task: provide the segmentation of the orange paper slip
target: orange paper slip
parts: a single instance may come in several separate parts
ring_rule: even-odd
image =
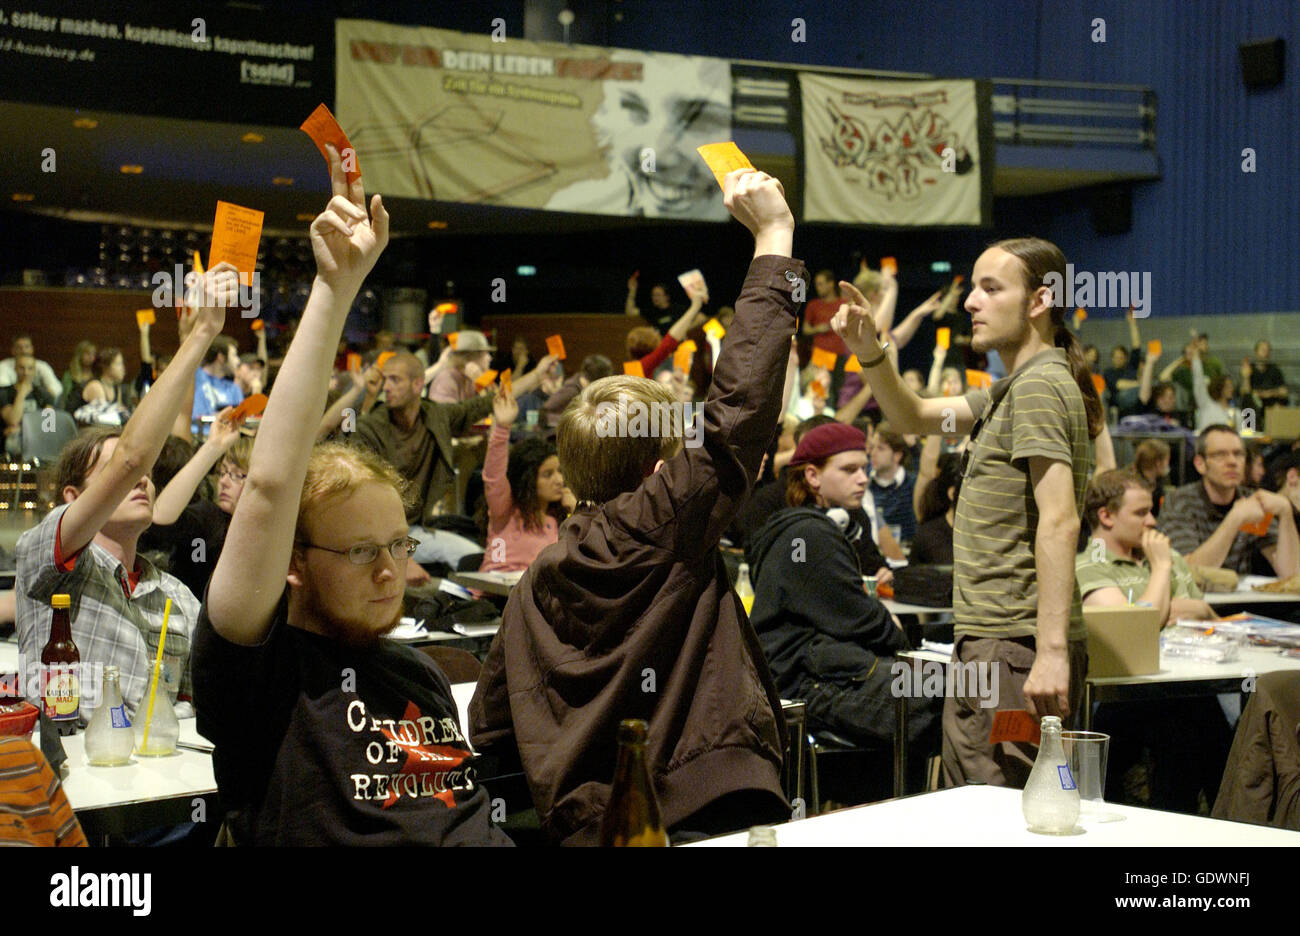
[[[850,355],[845,364],[845,373],[861,373],[863,369],[856,355]]]
[[[836,354],[822,348],[814,347],[811,352],[810,363],[815,367],[823,368],[827,370],[833,370],[835,366],[837,358]]]
[[[501,386],[504,392],[508,395],[512,394],[512,369],[509,368],[501,373],[500,378]]]
[[[1264,516],[1257,522],[1250,524],[1244,525],[1239,528],[1240,532],[1262,537],[1267,534],[1275,516],[1270,512],[1265,512]]]
[[[255,394],[248,397],[235,408],[230,417],[237,425],[248,418],[259,416],[263,413],[268,402],[268,397],[263,394]]]
[[[353,352],[346,355],[346,369],[349,371],[360,369],[362,364],[362,356],[358,353]]]
[[[1091,375],[1093,384],[1099,396],[1105,392],[1106,388],[1105,380],[1103,376],[1096,374]]]
[[[448,344],[452,349],[456,348],[459,332],[452,332],[447,335]]]
[[[547,353],[560,360],[564,360],[566,356],[563,341],[561,336],[557,334],[546,338]]]
[[[623,367],[625,375],[640,377],[645,377],[644,371],[639,360],[625,361]]]
[[[995,713],[989,744],[996,744],[1010,742],[1025,742],[1038,745],[1041,735],[1040,726],[1026,710],[1004,710]]]
[[[686,372],[690,370],[693,358],[693,352],[683,345],[678,347],[675,351],[673,357],[673,366],[675,370]]]
[[[734,142],[729,141],[702,145],[697,147],[697,151],[713,173],[720,188],[724,187],[725,178],[728,173],[737,169],[754,169],[752,164]]]
[[[135,311],[138,324],[142,326],[155,324],[156,320],[155,312],[152,308]]]
[[[260,318],[256,318],[250,322],[250,329],[255,332],[263,330],[264,324]]]
[[[193,271],[197,274],[201,275],[206,271],[202,263],[200,254],[198,250],[194,250],[193,253]]]
[[[707,321],[702,327],[705,334],[719,341],[725,336],[726,331],[724,327],[715,317]]]
[[[976,370],[966,369],[966,382],[969,387],[975,389],[984,389],[992,386],[992,378],[989,373]]]
[[[375,362],[375,366],[381,369],[388,361],[396,355],[396,352],[392,351],[385,351],[378,356]]]
[[[239,206],[218,200],[214,224],[213,240],[208,259],[208,269],[227,260],[239,271],[241,283],[251,283],[251,274],[255,271],[258,249],[264,216],[263,212]]]
[[[1158,357],[1162,352],[1162,344],[1159,339],[1148,341],[1147,349],[1148,355],[1152,357]]]
[[[881,269],[882,273],[888,273],[896,276],[898,268],[896,258],[892,257],[883,257],[881,260]]]
[[[341,156],[347,182],[352,183],[361,176],[355,150],[328,107],[322,102],[300,127],[314,142],[328,166],[329,158],[325,144],[332,144]]]
[[[498,372],[494,370],[489,369],[479,376],[475,381],[475,386],[481,389],[490,385],[496,380]]]
[[[936,338],[936,342],[938,347],[945,350],[950,348],[951,329],[947,327],[937,329]]]
[[[1074,314],[1075,318],[1080,321],[1084,321],[1087,317],[1087,313],[1085,308],[1081,307],[1077,307]]]

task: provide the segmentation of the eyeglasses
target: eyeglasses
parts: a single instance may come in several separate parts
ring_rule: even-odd
[[[362,566],[372,563],[379,554],[380,549],[386,549],[395,560],[402,561],[409,559],[418,548],[419,540],[406,536],[395,540],[385,547],[372,543],[359,543],[346,550],[341,550],[309,543],[302,543],[302,547],[318,549],[341,555],[346,555],[352,564]]]
[[[243,484],[247,478],[247,473],[224,465],[219,472],[219,478],[229,478],[234,482],[238,484]]]

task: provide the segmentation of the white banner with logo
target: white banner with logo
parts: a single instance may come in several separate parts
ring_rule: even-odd
[[[804,220],[895,226],[976,225],[987,222],[984,178],[991,177],[991,165],[981,158],[979,84],[973,80],[929,81],[844,78],[802,72],[800,78],[803,122]]]
[[[356,148],[368,189],[397,196],[601,214],[727,220],[716,180],[695,151],[697,145],[731,139],[731,67],[726,60],[529,41],[367,21],[336,20],[336,116]]]

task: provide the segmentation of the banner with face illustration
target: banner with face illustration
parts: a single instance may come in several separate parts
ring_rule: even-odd
[[[723,220],[728,217],[712,174],[694,150],[699,145],[731,138],[731,63],[717,59],[547,43],[358,20],[337,20],[336,115],[358,152],[368,189],[405,197],[614,215]]]
[[[800,81],[803,120],[804,220],[893,226],[976,225],[987,223],[991,196],[987,181],[993,176],[986,93],[975,81],[924,81],[840,78],[801,72]]]

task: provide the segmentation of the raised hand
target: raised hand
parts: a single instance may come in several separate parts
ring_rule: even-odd
[[[843,302],[831,321],[832,330],[843,340],[850,351],[862,361],[874,358],[878,353],[878,339],[870,303],[854,285],[846,280],[839,283]]]
[[[187,291],[178,326],[180,338],[183,342],[195,328],[201,327],[213,336],[220,333],[224,326],[227,308],[239,302],[239,273],[232,263],[224,261],[204,273],[191,289]]]
[[[367,215],[361,178],[348,184],[337,149],[327,143],[333,194],[327,207],[311,224],[310,237],[317,267],[317,277],[336,290],[356,291],[387,245],[389,237],[389,217],[378,194],[374,195]]]
[[[438,312],[436,308],[430,310],[428,314],[428,321],[429,329],[431,334],[440,334],[445,313]]]
[[[514,424],[517,419],[519,410],[518,404],[512,393],[507,391],[504,387],[499,387],[496,393],[493,404],[493,417],[494,425],[501,426],[508,428]]]
[[[635,271],[629,278],[627,282],[628,291],[630,294],[635,292],[638,288],[639,276],[639,271]]]
[[[217,414],[210,431],[207,441],[223,453],[229,450],[239,438],[240,434],[239,426],[230,418],[234,407],[226,407]]]
[[[728,173],[724,182],[724,203],[731,214],[757,237],[762,232],[773,230],[784,230],[793,231],[795,221],[784,196],[784,190],[779,180],[765,173],[749,169],[739,169]]]

